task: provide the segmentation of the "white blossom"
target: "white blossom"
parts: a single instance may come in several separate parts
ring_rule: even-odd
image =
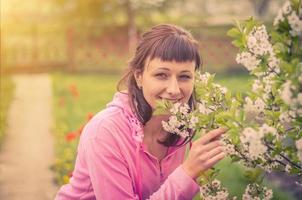
[[[265,103],[262,99],[258,98],[253,102],[249,97],[246,97],[245,100],[244,109],[247,114],[256,113],[254,114],[258,115],[264,111],[265,107]]]
[[[226,189],[222,187],[219,180],[216,179],[204,185],[200,186],[200,197],[205,200],[228,200],[229,198],[228,199],[229,194]],[[216,192],[211,192],[214,190]]]
[[[298,150],[302,150],[302,138],[298,140],[296,140],[296,147]]]
[[[296,100],[297,98],[297,103],[300,105],[302,105],[302,93],[300,93],[298,94]]]
[[[179,111],[180,113],[185,115],[188,114],[190,108],[188,104],[183,104],[179,109]]]
[[[282,112],[279,117],[279,119],[282,124],[286,123],[290,123],[292,121],[290,116],[288,112]]]
[[[274,22],[273,25],[276,26],[285,19],[284,16],[285,15],[289,14],[292,10],[290,1],[286,1],[283,5],[281,9],[279,11],[275,19],[274,18]]]
[[[192,116],[189,123],[189,128],[191,128],[191,129],[195,128],[196,124],[198,121],[198,117],[194,116]]]
[[[293,11],[287,18],[292,30],[290,32],[292,36],[302,35],[302,21],[297,15],[295,11]]]
[[[184,138],[188,137],[190,135],[188,131],[186,130],[182,130],[176,129],[174,130],[175,134],[176,134]]]
[[[273,70],[277,73],[280,73],[280,69],[279,64],[280,64],[280,60],[273,55],[271,55],[268,60],[268,64],[271,70]]]
[[[273,195],[273,193],[271,189],[269,189],[265,188],[267,187],[259,188],[259,185],[255,183],[251,184],[248,184],[242,197],[242,200],[261,200],[259,196],[259,189],[260,189],[263,194],[263,200],[268,200],[272,199]]]
[[[239,54],[238,53],[236,57],[236,61],[238,64],[242,64],[244,66],[250,71],[254,70],[260,63],[260,60],[256,58],[257,57],[248,52],[243,52]]]
[[[199,74],[199,82],[200,80],[203,84],[207,84],[208,82],[208,80],[211,74],[207,72],[203,74]]]
[[[173,104],[172,108],[170,110],[171,114],[176,114],[179,110],[180,105],[181,107],[181,103],[177,102],[178,103]]]
[[[255,79],[252,86],[252,91],[255,92],[260,91],[258,90],[262,88],[262,87],[261,83],[259,79]]]
[[[205,114],[206,115],[211,113],[213,111],[211,109],[207,108],[205,104],[203,103],[199,103],[197,104],[198,110],[201,114]]]
[[[262,99],[258,98],[256,99],[254,104],[256,109],[260,112],[263,112],[265,108],[265,103]]]
[[[213,86],[217,88],[222,94],[226,94],[228,90],[227,89],[227,88],[215,83],[213,83]]]
[[[259,132],[258,132],[252,128],[248,127],[249,128],[245,128],[241,134],[240,139],[240,140],[248,151],[248,156],[252,159],[254,160],[261,156],[267,151],[267,147],[262,143],[263,133]]]
[[[288,173],[290,173],[290,172],[292,168],[288,163],[285,167],[285,171]]]
[[[292,84],[290,80],[287,80],[282,86],[283,90],[282,88],[281,94],[281,98],[286,104],[290,105],[292,102],[292,96],[291,85],[292,87],[291,83]]]
[[[299,83],[301,83],[302,85],[302,74],[298,77]]]
[[[247,45],[250,51],[256,55],[260,55],[261,56],[266,54],[272,51],[272,46],[268,40],[268,35],[266,29],[264,25],[258,27],[256,27],[249,33],[247,41]]]
[[[292,10],[290,1],[286,1],[282,7],[281,9],[283,13],[284,15],[285,13],[285,15],[290,13]]]
[[[261,132],[261,134],[265,135],[271,133],[273,135],[277,135],[277,131],[275,127],[269,126],[265,123],[259,128],[259,132]]]
[[[163,121],[161,122],[164,130],[168,132],[173,132],[173,131],[172,127],[170,127],[168,122]]]

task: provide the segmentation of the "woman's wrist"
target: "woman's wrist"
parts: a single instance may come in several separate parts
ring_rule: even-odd
[[[195,180],[197,177],[196,173],[195,173],[193,169],[192,171],[192,168],[187,165],[184,163],[183,162],[182,166],[186,174],[190,176],[191,178]]]

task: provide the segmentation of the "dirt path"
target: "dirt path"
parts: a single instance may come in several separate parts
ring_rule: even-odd
[[[15,86],[15,94],[8,116],[8,129],[4,143],[0,153],[0,199],[11,200],[44,200],[53,199],[58,188],[52,183],[53,173],[48,169],[54,160],[53,145],[51,130],[52,118],[52,109],[51,111],[52,100],[51,81],[49,76],[45,74],[37,75],[18,75],[14,77]]]

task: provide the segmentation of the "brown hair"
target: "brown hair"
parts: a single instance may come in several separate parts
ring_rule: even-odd
[[[118,91],[121,91],[121,86],[124,85],[127,87],[131,106],[140,121],[144,125],[148,121],[149,121],[152,115],[152,109],[145,99],[141,90],[137,85],[134,74],[136,70],[144,71],[144,67],[147,61],[155,58],[159,58],[163,61],[173,61],[180,62],[195,61],[195,70],[200,69],[201,64],[201,60],[198,49],[198,43],[189,32],[178,26],[167,24],[161,24],[153,27],[142,35],[141,39],[136,49],[134,57],[130,61],[128,71],[119,82],[117,86]],[[175,146],[178,142],[180,138],[177,134],[170,133],[169,134],[165,141],[158,141],[165,146]],[[195,96],[194,90],[189,102],[190,107],[193,108],[195,103]],[[194,134],[184,140],[180,145],[181,145],[191,140]]]

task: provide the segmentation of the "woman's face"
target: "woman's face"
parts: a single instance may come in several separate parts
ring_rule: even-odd
[[[142,88],[143,94],[146,100],[153,109],[155,109],[156,101],[164,99],[172,101],[174,103],[178,102],[183,103],[187,103],[191,96],[193,91],[194,83],[195,62],[193,61],[187,62],[163,61],[159,58],[155,58],[146,63],[143,72],[136,72],[135,76],[138,86]]]

